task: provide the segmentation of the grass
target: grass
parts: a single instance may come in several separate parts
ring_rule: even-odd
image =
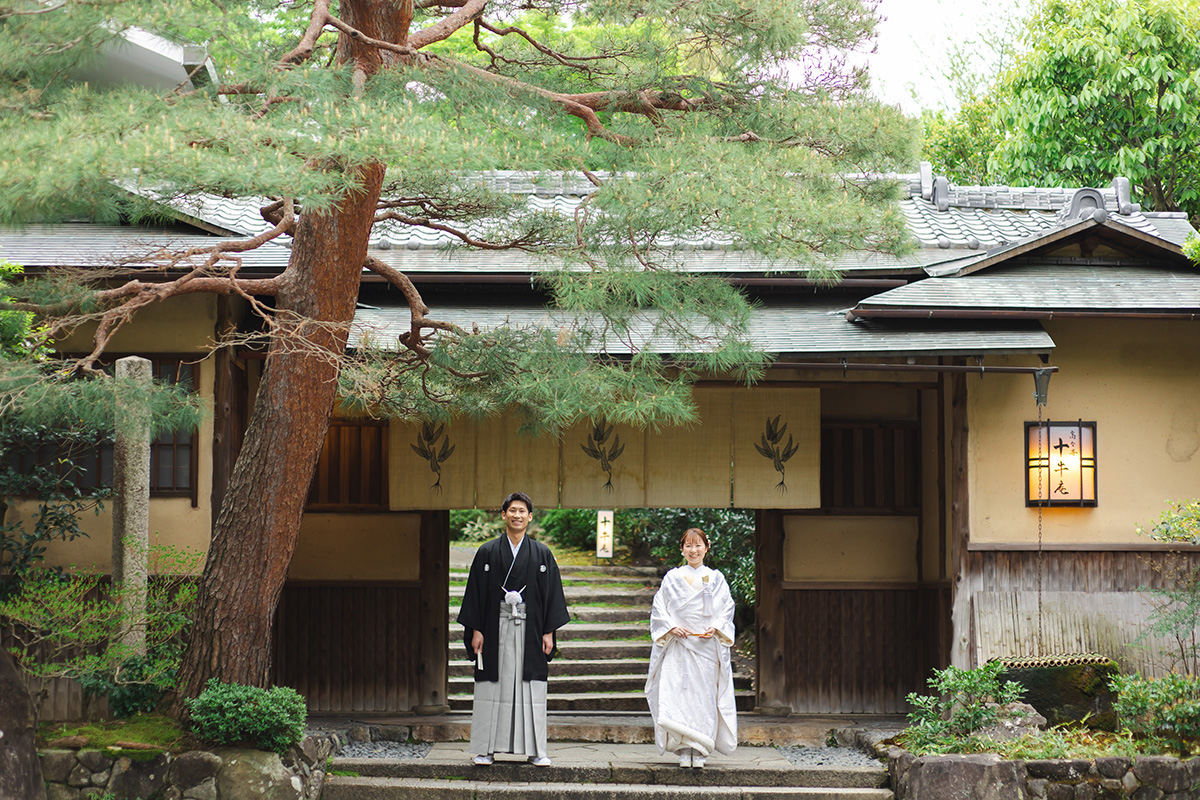
[[[70,736],[83,736],[87,742],[86,748],[113,751],[136,760],[156,757],[160,751],[148,750],[132,750],[119,747],[116,742],[135,742],[154,746],[166,751],[180,752],[195,748],[198,744],[192,735],[180,727],[175,720],[160,714],[140,714],[131,718],[100,722],[43,723],[39,726],[38,747],[46,747],[50,741]]]

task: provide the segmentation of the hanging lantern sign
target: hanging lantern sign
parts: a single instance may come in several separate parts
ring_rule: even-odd
[[[1074,421],[1025,422],[1026,442],[1026,506],[1097,506],[1096,449],[1096,422]]]
[[[614,541],[614,510],[598,510],[597,516],[596,558],[612,558]]]

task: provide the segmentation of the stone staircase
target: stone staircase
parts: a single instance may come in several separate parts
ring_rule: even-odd
[[[549,668],[548,703],[550,712],[594,714],[648,713],[644,692],[650,650],[649,631],[650,606],[660,580],[655,568],[608,566],[564,566],[562,570],[565,593],[572,621],[558,632],[559,655]],[[457,604],[450,607],[451,639],[449,650],[449,703],[452,711],[469,711],[472,703],[473,681],[472,664],[465,657],[459,627],[453,622],[458,612]],[[754,702],[750,675],[734,675],[738,711],[752,710]],[[463,595],[467,571],[455,569],[450,573],[452,603]]]
[[[492,767],[473,767],[463,745],[441,744],[427,758],[402,760],[338,758],[332,766],[344,774],[328,777],[322,800],[514,800],[635,800],[657,798],[701,798],[715,800],[893,800],[885,767],[799,767],[789,764],[771,748],[741,748],[731,757],[715,757],[705,769],[681,769],[668,758],[657,756],[652,746],[552,746],[554,765],[537,769],[520,760],[505,761],[501,755]]]

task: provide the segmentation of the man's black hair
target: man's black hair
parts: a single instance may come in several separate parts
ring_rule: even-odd
[[[503,502],[502,507],[502,513],[506,511],[510,505],[515,500],[519,500],[525,504],[530,514],[535,510],[531,499],[527,494],[518,491],[508,495]]]

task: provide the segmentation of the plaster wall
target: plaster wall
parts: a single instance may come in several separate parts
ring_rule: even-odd
[[[820,582],[911,583],[917,580],[916,556],[917,520],[913,517],[834,517],[791,515],[784,518],[785,543],[784,548],[785,565],[784,580],[790,582]]]
[[[1150,542],[1134,532],[1137,524],[1148,525],[1165,508],[1164,501],[1200,497],[1200,381],[1194,368],[1200,357],[1200,328],[1189,322],[1130,320],[1063,320],[1044,324],[1057,345],[1051,361],[1061,369],[1052,378],[1043,419],[1096,421],[1097,506],[1093,508],[1048,508],[1043,510],[1043,542],[1054,544],[1118,544]],[[1031,376],[992,374],[968,376],[970,538],[973,543],[1037,543],[1037,508],[1025,508],[1023,422],[1037,420]],[[1011,357],[1003,363],[1035,366],[1033,358]]]
[[[105,350],[115,355],[142,355],[150,353],[173,353],[206,352],[213,337],[217,315],[217,299],[214,295],[198,294],[175,297],[164,302],[152,304],[139,311],[134,322],[119,329]],[[89,352],[93,346],[92,341],[95,325],[84,326],[58,344],[60,352],[71,353]]]
[[[211,507],[213,420],[208,415],[198,427],[198,463],[196,479],[198,483],[198,505],[194,508],[189,497],[150,498],[149,527],[151,543],[192,550],[201,555],[206,552],[211,536]],[[45,558],[46,565],[69,566],[111,572],[112,521],[110,501],[99,515],[84,515],[80,520],[80,527],[88,536],[68,543],[56,542],[48,546]],[[212,358],[198,363],[199,391],[210,406],[214,376]],[[36,503],[21,500],[9,509],[7,520],[31,522],[32,515],[36,512]],[[196,569],[203,568],[203,560],[199,557]],[[179,352],[177,348],[168,348],[165,352]],[[138,352],[155,352],[148,349],[142,349]]]
[[[289,580],[330,581],[416,581],[420,579],[419,561],[420,513],[340,514],[308,513],[304,516],[297,546],[288,574]]]

